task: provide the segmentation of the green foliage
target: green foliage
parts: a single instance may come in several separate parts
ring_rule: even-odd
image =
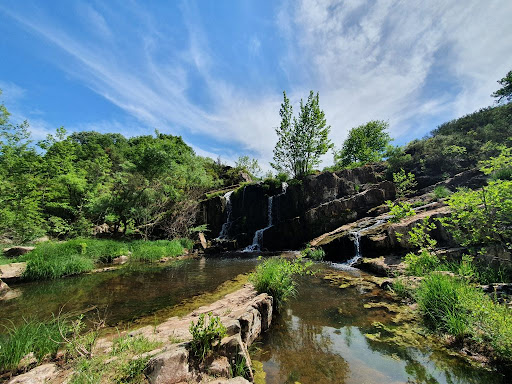
[[[412,167],[412,154],[406,153],[404,147],[397,146],[393,146],[389,145],[386,150],[385,157],[388,164],[388,171],[391,176],[395,172],[399,171],[399,170],[404,168],[409,169]]]
[[[436,186],[433,191],[434,197],[438,200],[443,199],[447,197],[452,193],[447,187],[443,186]]]
[[[298,117],[293,117],[293,109],[285,92],[283,92],[284,98],[280,111],[281,121],[280,127],[276,128],[278,140],[274,149],[273,163],[270,165],[279,172],[289,174],[293,177],[303,177],[320,163],[320,157],[328,151],[332,146],[329,138],[330,126],[327,126],[324,112],[319,108],[319,94],[314,95],[313,91],[311,91],[305,105],[301,98],[300,107],[300,111]]]
[[[167,240],[147,241],[139,240],[130,242],[130,248],[132,252],[131,259],[137,261],[155,261],[165,257],[175,257],[182,254],[184,248],[180,240]]]
[[[189,233],[192,234],[203,232],[208,232],[208,226],[207,224],[204,224],[190,228],[189,229]]]
[[[115,378],[115,382],[121,384],[139,382],[144,378],[143,372],[146,367],[150,357],[140,357],[138,358],[132,359],[125,362],[119,367],[117,375]]]
[[[16,368],[23,357],[30,353],[34,353],[35,358],[39,361],[48,355],[53,357],[57,351],[62,338],[57,322],[53,321],[46,323],[34,321],[27,321],[19,326],[13,326],[3,325],[4,329],[0,336],[0,372],[11,370]]]
[[[410,203],[404,202],[399,202],[396,204],[390,201],[385,201],[390,210],[391,218],[388,220],[391,222],[396,223],[400,222],[403,218],[416,215],[416,214]]]
[[[192,336],[192,340],[190,343],[190,349],[194,356],[200,361],[204,361],[208,354],[213,348],[215,343],[220,341],[224,337],[226,336],[226,329],[218,316],[213,316],[211,312],[210,312],[206,318],[205,314],[200,314],[199,318],[196,324],[192,321],[189,330]]]
[[[311,264],[309,263],[303,263],[299,260],[293,261],[277,258],[272,258],[264,261],[258,265],[254,273],[250,276],[250,280],[259,293],[267,293],[273,297],[274,305],[277,310],[281,309],[286,301],[296,293],[296,284],[294,279],[294,275],[300,275],[305,273]]]
[[[237,377],[242,377],[250,381],[251,375],[250,369],[247,364],[246,357],[239,353],[236,353],[234,357],[230,362],[230,375],[232,378]]]
[[[386,131],[389,127],[388,123],[384,121],[380,121],[376,120],[357,127],[350,130],[347,138],[344,142],[340,151],[334,153],[334,162],[339,167],[355,167],[375,162],[381,161],[388,146],[391,140],[390,136]]]
[[[500,177],[496,177],[496,173],[504,171],[508,174],[512,168],[512,148],[509,148],[502,146],[499,147],[500,152],[498,156],[490,158],[486,160],[482,160],[479,165],[482,172],[487,175],[493,175],[497,179],[503,179]]]
[[[248,173],[251,178],[256,180],[260,178],[262,171],[257,159],[251,158],[246,155],[244,156],[240,156],[236,162],[235,160],[235,167],[234,169],[236,173],[243,172]]]
[[[64,242],[47,242],[39,244],[33,251],[19,258],[20,261],[27,261],[27,267],[24,273],[24,277],[31,280],[52,279],[64,276],[78,274],[92,270],[97,263],[109,263],[118,256],[131,254],[131,261],[154,261],[166,257],[175,257],[182,254],[186,245],[190,250],[193,246],[193,241],[186,239],[147,241],[140,240],[129,242],[78,238]]]
[[[402,168],[399,172],[393,173],[393,181],[395,185],[397,197],[402,198],[407,195],[411,194],[415,191],[417,184],[414,174],[409,172],[404,171]]]
[[[406,264],[406,273],[409,275],[419,276],[423,276],[427,274],[432,271],[437,270],[441,264],[441,262],[435,253],[431,253],[424,249],[422,249],[416,253],[411,252],[405,255],[404,261]]]
[[[420,308],[429,326],[442,332],[446,332],[460,338],[464,336],[470,337],[477,342],[490,345],[499,359],[510,361],[512,357],[512,310],[506,306],[495,302],[481,290],[471,285],[468,281],[448,275],[435,272],[426,277],[415,294]]]
[[[324,259],[325,255],[325,251],[321,248],[313,248],[309,246],[302,250],[301,251],[301,256],[304,257],[317,261],[321,261]]]
[[[448,227],[456,240],[464,246],[492,248],[496,246],[511,249],[512,235],[512,181],[489,181],[489,185],[477,191],[465,190],[460,190],[450,196],[447,202],[452,212],[451,216],[444,219],[443,224]]]
[[[506,98],[507,102],[512,100],[512,71],[509,71],[505,77],[499,80],[498,81],[498,82],[502,87],[491,95],[492,97],[497,98],[497,102],[499,102]]]

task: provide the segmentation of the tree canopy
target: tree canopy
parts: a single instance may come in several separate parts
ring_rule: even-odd
[[[506,99],[508,101],[512,101],[512,71],[509,71],[505,77],[500,80],[498,80],[498,83],[503,87],[498,90],[492,94],[492,97],[497,98],[497,102],[499,102],[503,99]]]
[[[389,126],[388,122],[375,120],[351,129],[340,151],[334,153],[334,161],[337,167],[352,167],[364,165],[369,163],[381,161],[388,146],[391,140],[390,136],[386,131]]]
[[[305,104],[301,98],[300,105],[300,109],[298,117],[293,117],[293,108],[284,91],[283,93],[284,99],[280,110],[281,122],[280,126],[276,129],[278,140],[274,149],[273,163],[270,165],[280,173],[286,173],[294,177],[301,177],[305,175],[320,164],[320,157],[333,147],[328,135],[331,127],[327,125],[325,115],[319,106],[319,94],[315,94],[311,91]]]

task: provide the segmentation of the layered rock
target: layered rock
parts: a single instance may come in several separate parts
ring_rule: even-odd
[[[226,249],[241,248],[252,243],[255,231],[269,226],[269,212],[272,216],[272,226],[265,230],[262,239],[262,249],[275,250],[296,248],[315,236],[362,217],[386,200],[395,198],[394,185],[383,177],[384,168],[376,164],[364,167],[336,172],[326,172],[316,175],[309,176],[300,181],[293,180],[284,193],[281,185],[255,184],[238,188],[230,196],[230,224],[227,236],[233,243],[221,243]],[[228,216],[225,198],[217,196],[202,203],[199,222],[208,224],[210,232],[210,240],[218,235]],[[269,196],[273,197],[270,211]]]

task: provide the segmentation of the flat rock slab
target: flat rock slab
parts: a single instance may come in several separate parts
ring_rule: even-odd
[[[21,262],[17,263],[13,263],[2,265],[0,265],[0,279],[5,280],[13,279],[17,279],[21,278],[26,268],[27,263],[25,262]]]
[[[9,384],[42,384],[51,383],[54,377],[58,375],[57,368],[55,364],[49,363],[51,364],[45,364],[35,368],[28,372],[24,374],[15,377],[7,383]]]

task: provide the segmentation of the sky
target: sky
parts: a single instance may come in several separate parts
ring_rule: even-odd
[[[499,88],[498,82],[512,67],[512,0],[501,0],[313,1],[236,0],[168,1],[119,0],[99,1],[60,0],[44,1],[1,0],[0,6],[0,98],[12,114],[12,121],[29,120],[34,140],[41,139],[62,125],[70,132],[88,130],[120,133],[131,136],[160,132],[181,136],[199,154],[231,163],[243,154],[255,157],[267,170],[276,140],[275,128],[280,124],[279,109],[285,91],[295,107],[313,90],[320,93],[320,106],[325,112],[333,143],[340,148],[350,129],[372,120],[386,120],[395,144],[402,145],[415,138],[421,138],[442,123],[492,104],[491,93]],[[324,165],[332,163],[332,155],[326,155]]]

